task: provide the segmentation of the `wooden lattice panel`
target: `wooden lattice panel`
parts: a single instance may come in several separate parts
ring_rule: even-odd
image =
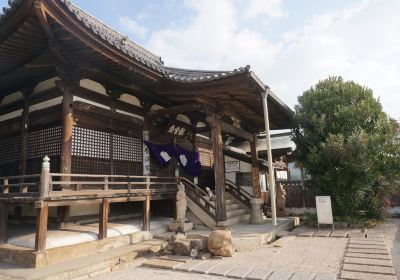
[[[18,136],[7,137],[7,138],[0,139],[0,162],[19,160],[20,159],[21,147],[21,139],[20,135],[16,135]]]
[[[61,141],[62,137],[61,126],[53,127],[41,130],[33,131],[28,134],[28,159],[38,158],[42,158],[47,155],[48,156],[53,156],[60,155],[61,151]]]
[[[74,156],[93,158],[106,159],[110,157],[110,133],[95,130],[79,127],[74,127],[73,131],[72,154]]]
[[[213,153],[210,149],[200,148],[199,146],[198,150],[200,155],[200,161],[202,166],[212,167],[214,159],[213,157]]]
[[[120,135],[113,135],[113,158],[116,160],[142,162],[143,154],[143,148],[142,140],[137,138],[124,136]]]

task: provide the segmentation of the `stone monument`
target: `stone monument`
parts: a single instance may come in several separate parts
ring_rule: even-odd
[[[181,183],[179,184],[178,185],[178,190],[176,196],[176,217],[175,221],[171,224],[169,226],[169,230],[172,231],[176,231],[179,229],[185,232],[192,229],[193,227],[193,223],[187,223],[186,220],[187,203],[188,203],[185,190],[185,186]]]

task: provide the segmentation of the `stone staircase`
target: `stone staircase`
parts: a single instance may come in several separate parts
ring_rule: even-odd
[[[225,199],[227,215],[227,220],[226,222],[228,226],[231,226],[240,223],[250,223],[251,215],[250,210],[230,194],[226,192],[225,195]],[[204,224],[210,228],[215,228],[215,221],[211,220],[211,217],[207,217],[207,213],[206,213],[200,208],[195,207],[196,205],[189,203],[188,205],[191,212],[188,217],[190,221],[194,223],[197,227]],[[215,205],[214,200],[210,204]],[[207,197],[204,198],[208,199]],[[211,212],[214,213],[214,211]]]

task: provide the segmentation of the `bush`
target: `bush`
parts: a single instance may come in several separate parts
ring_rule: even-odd
[[[295,118],[297,126],[294,132],[293,140],[297,146],[295,156],[299,165],[303,166],[311,179],[311,186],[317,195],[331,195],[334,214],[340,216],[358,216],[361,211],[365,212],[368,218],[383,219],[385,214],[384,199],[394,187],[399,178],[400,162],[400,141],[398,124],[383,112],[381,104],[373,96],[372,91],[353,82],[344,82],[341,77],[332,77],[318,83],[315,87],[304,92],[298,99],[299,103],[295,108]]]

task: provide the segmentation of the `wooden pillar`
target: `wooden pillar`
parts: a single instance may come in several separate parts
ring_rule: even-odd
[[[102,203],[100,204],[99,215],[99,239],[102,239],[107,238],[108,223],[109,213],[109,200],[106,198],[104,198]]]
[[[224,168],[225,166],[224,161],[223,148],[223,144],[221,128],[220,124],[217,120],[215,115],[210,119],[210,123],[212,137],[212,141],[214,161],[215,189],[216,203],[216,213],[217,225],[218,227],[218,222],[227,220],[225,200],[225,172]]]
[[[62,135],[61,152],[61,156],[60,173],[70,174],[72,169],[72,145],[73,123],[73,89],[75,81],[57,81],[57,86],[62,93],[63,98],[62,105]],[[66,181],[70,181],[70,177],[65,175],[62,179]]]
[[[21,145],[20,166],[20,175],[26,175],[27,160],[28,146],[28,139],[29,117],[29,102],[28,97],[32,94],[33,90],[31,89],[24,89],[26,88],[20,90],[22,91],[24,97],[24,101],[21,119],[20,129],[21,137]]]
[[[35,247],[35,251],[40,252],[42,252],[46,250],[46,239],[48,220],[48,206],[46,202],[44,202],[42,206],[42,207],[37,209],[36,220],[36,226]]]
[[[257,135],[253,133],[253,140],[250,144],[251,151],[252,167],[252,177],[253,187],[254,197],[257,198],[261,198],[261,192],[259,178],[259,164],[258,160],[257,141]]]
[[[4,203],[0,203],[0,244],[5,244],[7,241],[8,221],[8,204]]]
[[[149,231],[150,229],[150,205],[151,201],[150,199],[150,195],[146,195],[146,197],[144,201],[143,202],[143,231]]]

